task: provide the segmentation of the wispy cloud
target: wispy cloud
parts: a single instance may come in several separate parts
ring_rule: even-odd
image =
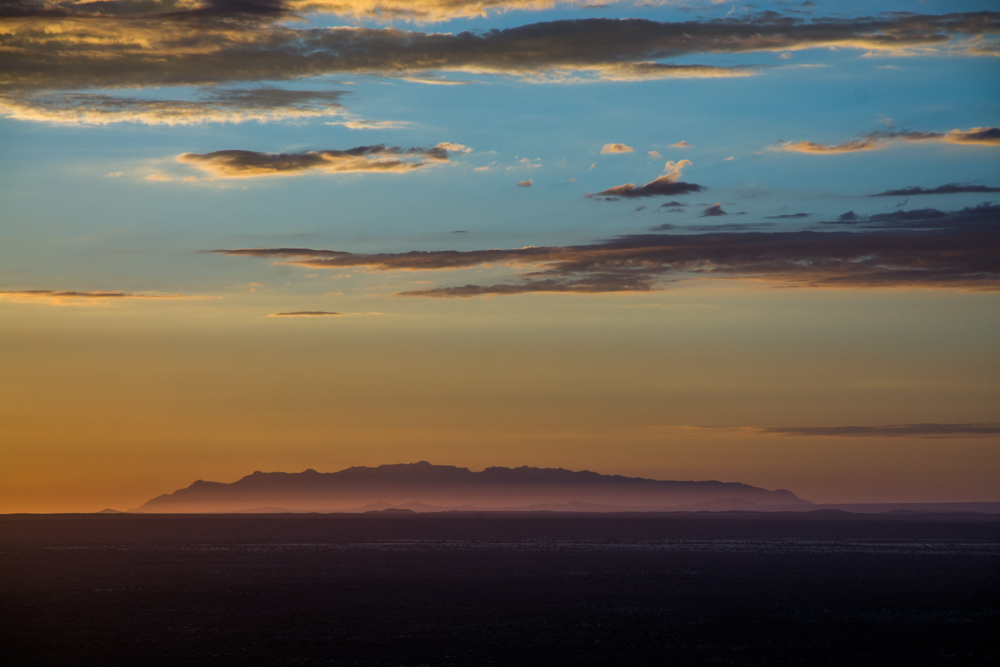
[[[954,423],[921,423],[913,424],[870,426],[804,427],[754,427],[750,430],[763,434],[770,435],[804,437],[894,438],[950,438],[993,437],[1000,435],[1000,424]]]
[[[328,311],[296,311],[292,312],[279,312],[270,314],[269,317],[305,317],[310,318],[336,316],[343,315],[345,313]]]
[[[516,282],[485,285],[471,284],[405,292],[399,295],[444,298],[550,292],[587,294],[621,292],[647,292],[662,288],[670,281],[695,278],[734,278],[758,280],[785,287],[818,288],[861,288],[892,287],[1000,290],[1000,229],[996,224],[1000,206],[985,205],[960,211],[910,214],[909,228],[873,216],[863,219],[876,228],[863,231],[719,232],[700,234],[646,234],[622,236],[588,245],[464,251],[416,251],[401,253],[365,254],[302,248],[249,248],[211,251],[227,255],[272,258],[311,269],[361,267],[379,271],[427,271],[495,266],[524,267]]]
[[[342,126],[355,130],[374,130],[397,129],[408,127],[411,124],[407,121],[383,120],[375,120],[355,119],[357,120],[331,121],[324,123],[325,125]]]
[[[28,303],[43,303],[55,305],[69,305],[73,304],[82,305],[105,303],[118,300],[151,300],[174,299],[197,299],[206,297],[195,297],[178,294],[153,294],[131,293],[119,291],[89,291],[67,290],[0,290],[0,301]]]
[[[869,196],[877,197],[886,196],[906,196],[929,195],[947,194],[970,193],[993,193],[1000,192],[1000,187],[994,187],[970,184],[949,183],[944,185],[933,188],[926,188],[916,186],[886,191]]]
[[[447,162],[449,158],[449,148],[457,145],[448,143],[443,143],[431,149],[390,147],[383,145],[361,146],[343,150],[329,150],[279,154],[240,150],[225,150],[204,154],[185,153],[179,156],[177,161],[198,167],[216,178],[240,178],[283,175],[294,175],[312,172],[335,174],[371,172],[382,173],[396,173],[407,172]]]
[[[833,154],[880,150],[887,148],[894,142],[900,141],[909,142],[939,141],[949,143],[984,146],[1000,146],[1000,128],[973,128],[969,130],[954,130],[944,133],[889,129],[875,131],[864,134],[859,138],[838,144],[824,144],[811,141],[786,141],[775,147],[769,149],[814,154]]]
[[[105,125],[124,122],[152,125],[189,125],[213,123],[271,122],[340,115],[344,109],[338,102],[344,91],[301,91],[263,87],[250,89],[210,89],[200,92],[198,100],[156,100],[105,94],[77,93],[58,93],[22,96],[0,96],[0,114],[13,119],[67,125]]]

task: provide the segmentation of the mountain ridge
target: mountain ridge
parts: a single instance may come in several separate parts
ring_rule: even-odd
[[[769,490],[738,482],[658,480],[553,468],[491,466],[478,473],[462,467],[419,463],[388,464],[375,467],[357,466],[323,474],[311,468],[298,473],[257,471],[231,483],[197,480],[187,487],[152,499],[137,509],[142,512],[195,512],[240,511],[269,506],[300,510],[332,510],[382,502],[397,504],[424,503],[437,506],[475,505],[485,507],[581,502],[631,506],[674,507],[702,504],[743,504],[784,506],[811,504],[785,489]]]

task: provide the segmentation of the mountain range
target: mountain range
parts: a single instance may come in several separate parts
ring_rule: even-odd
[[[436,465],[423,461],[416,463],[347,468],[338,472],[321,473],[311,469],[296,473],[258,471],[230,484],[199,480],[185,488],[153,498],[135,511],[169,513],[271,511],[360,511],[404,506],[418,511],[467,510],[535,510],[592,511],[676,509],[789,509],[811,504],[787,490],[769,490],[740,483],[712,481],[668,481],[549,468],[517,467],[491,467],[479,472],[454,466]]]

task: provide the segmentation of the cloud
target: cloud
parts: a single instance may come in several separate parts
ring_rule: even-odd
[[[778,150],[816,154],[824,154],[857,152],[871,150],[879,150],[885,147],[885,143],[872,139],[862,139],[849,141],[841,144],[834,145],[822,144],[810,141],[782,142]]]
[[[769,435],[808,437],[820,436],[825,437],[901,438],[953,438],[988,437],[1000,434],[1000,424],[971,424],[955,423],[951,424],[929,423],[921,424],[909,424],[874,426],[805,427],[755,427],[751,429],[757,432]]]
[[[687,142],[683,140],[676,143],[670,145],[670,147],[675,148],[687,148],[691,146],[688,142]]]
[[[197,100],[161,100],[88,93],[61,93],[17,96],[0,96],[0,115],[19,120],[68,125],[105,125],[124,122],[169,126],[214,123],[271,122],[340,115],[344,108],[336,101],[345,93],[341,91],[300,91],[266,87],[249,89],[223,89],[211,88],[200,92]]]
[[[471,19],[514,11],[543,11],[562,5],[597,7],[589,0],[256,0],[252,2],[227,2],[223,0],[153,0],[134,1],[122,0],[112,3],[76,2],[72,0],[11,1],[0,13],[0,17],[25,19],[46,17],[64,19],[119,19],[156,18],[194,21],[233,20],[266,22],[292,18],[310,14],[331,14],[379,22],[408,21],[418,23],[442,22],[460,18]],[[752,17],[758,20],[771,20],[777,15],[772,12],[763,12]],[[807,1],[799,7],[812,8],[814,4]],[[603,6],[618,0],[608,0]],[[794,14],[802,10],[791,9]],[[712,0],[714,4],[723,0]]]
[[[783,142],[778,146],[769,149],[814,154],[832,154],[879,150],[887,148],[895,141],[917,142],[934,141],[962,144],[988,146],[1000,146],[1000,128],[973,128],[969,130],[953,130],[946,133],[899,130],[892,129],[875,131],[864,134],[860,138],[839,144],[825,144],[809,141]]]
[[[772,216],[766,216],[767,219],[794,219],[810,217],[811,214],[802,212],[798,213],[792,214],[784,214]]]
[[[470,153],[473,149],[464,145],[450,142],[442,142],[435,147],[452,153],[458,153],[465,154]]]
[[[700,217],[708,217],[728,215],[728,213],[722,209],[721,203],[717,203],[710,206],[703,211]]]
[[[601,155],[612,154],[630,153],[635,152],[633,148],[623,143],[608,143],[603,146],[601,150]]]
[[[647,153],[650,158],[659,159],[663,158],[662,157],[660,153],[658,151],[652,150]]]
[[[917,186],[881,192],[870,196],[876,197],[881,196],[906,196],[927,195],[946,194],[969,193],[991,193],[1000,192],[1000,188],[981,185],[950,183],[949,184],[927,189]]]
[[[532,187],[533,183],[533,179],[529,179],[527,180],[522,180],[517,183],[518,188],[519,187]]]
[[[456,144],[440,144],[432,149],[389,147],[382,145],[360,146],[344,150],[311,151],[299,153],[278,154],[239,150],[225,150],[204,154],[186,153],[179,156],[177,161],[198,167],[216,178],[239,178],[282,175],[295,175],[309,172],[332,173],[399,173],[412,171],[448,161],[448,149],[444,147]]]
[[[356,120],[336,121],[326,122],[323,124],[334,126],[343,126],[355,130],[370,130],[397,129],[406,127],[411,124],[407,121],[384,120],[380,121],[372,120],[358,119]]]
[[[665,166],[664,174],[656,179],[638,188],[634,183],[616,186],[600,192],[595,195],[589,193],[584,196],[608,200],[614,200],[620,198],[628,198],[658,196],[672,196],[701,191],[705,187],[697,184],[679,181],[683,168],[692,164],[689,160],[682,160],[678,162],[668,161]]]
[[[525,157],[523,158],[515,158],[518,162],[505,168],[508,171],[522,169],[533,169],[542,168],[542,163],[541,158],[529,158]]]
[[[303,248],[247,248],[210,251],[224,255],[273,258],[295,266],[341,270],[358,266],[377,271],[432,271],[504,266],[523,270],[515,281],[488,285],[471,284],[405,292],[398,295],[440,298],[519,294],[539,292],[592,294],[654,291],[673,281],[696,278],[750,279],[784,287],[815,288],[939,288],[1000,291],[1000,229],[996,224],[1000,206],[987,205],[934,215],[934,227],[867,229],[863,231],[717,232],[698,234],[643,234],[623,236],[586,245],[462,251],[415,251],[399,253],[358,254],[341,251]]]
[[[584,0],[564,0],[560,2],[553,0],[295,0],[290,4],[296,11],[325,12],[378,21],[388,21],[403,20],[421,23],[438,22],[461,18],[478,18],[511,11],[539,11],[552,8],[560,4],[575,5],[585,5]]]
[[[686,226],[685,229],[692,231],[745,231],[773,227],[775,223],[727,223],[723,224],[711,224]]]
[[[149,0],[145,2],[31,3],[10,4],[0,45],[4,53],[0,80],[10,91],[73,90],[101,88],[230,84],[243,81],[278,81],[333,74],[367,74],[405,78],[438,76],[443,72],[510,75],[538,81],[633,80],[670,77],[726,77],[755,75],[757,68],[673,64],[658,61],[700,54],[750,53],[833,47],[892,52],[910,49],[949,52],[972,40],[993,40],[1000,29],[1000,14],[992,12],[934,15],[895,13],[876,17],[800,20],[765,11],[738,19],[662,23],[641,19],[587,19],[546,22],[478,33],[426,33],[389,28],[345,27],[325,28],[297,27],[287,20],[311,5],[273,0],[239,3],[220,0],[203,4],[173,0]],[[393,6],[417,7],[420,3],[372,1],[380,12],[391,14]],[[441,5],[462,6],[461,1],[443,0]],[[477,14],[490,4],[476,0]]]
[[[297,311],[293,312],[286,312],[272,313],[267,317],[323,317],[344,315],[345,313],[324,311]]]
[[[117,291],[87,291],[65,290],[0,290],[0,301],[28,303],[45,303],[55,305],[89,305],[106,302],[110,300],[151,300],[205,298],[207,297],[193,297],[177,294],[140,294]]]
[[[850,211],[839,216],[837,220],[824,222],[821,224],[878,229],[900,229],[911,230],[930,229],[937,230],[982,227],[990,219],[994,225],[1000,218],[1000,207],[987,203],[974,207],[967,207],[959,211],[946,212],[931,208],[875,214],[868,216],[862,216]]]
[[[950,131],[944,136],[944,140],[952,143],[978,145],[991,146],[996,146],[1000,145],[1000,127],[977,127],[964,131],[956,129]]]

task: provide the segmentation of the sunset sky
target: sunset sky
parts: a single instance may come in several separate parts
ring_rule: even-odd
[[[200,479],[229,482],[255,471],[297,471],[425,460],[480,470],[490,465],[555,467],[666,479],[735,481],[793,492],[815,502],[997,501],[1000,497],[1000,10],[995,1],[555,2],[548,0],[6,0],[0,11],[0,513],[127,509]]]

